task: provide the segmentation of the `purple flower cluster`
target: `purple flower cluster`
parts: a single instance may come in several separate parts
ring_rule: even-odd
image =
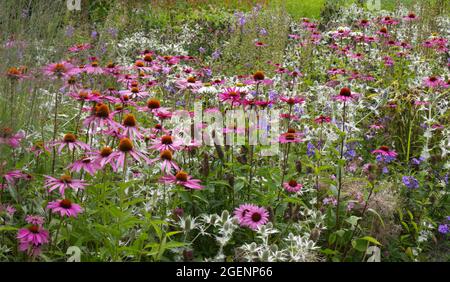
[[[402,179],[403,184],[410,189],[415,189],[419,188],[419,181],[417,179],[412,176],[403,176]]]

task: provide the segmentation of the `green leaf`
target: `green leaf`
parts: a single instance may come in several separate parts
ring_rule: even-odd
[[[384,228],[385,226],[385,225],[383,220],[381,216],[376,211],[371,208],[370,207],[367,211],[372,213],[376,215],[381,223]]]
[[[0,226],[0,231],[14,231],[18,230],[18,228],[13,226]]]
[[[378,245],[382,246],[381,245],[381,243],[380,243],[374,238],[370,236],[365,236],[359,239],[364,240],[365,240],[375,244]]]
[[[350,217],[346,219],[346,222],[350,223],[353,226],[355,226],[360,218],[361,217],[354,216],[350,216]]]
[[[367,241],[361,239],[357,239],[352,241],[352,245],[354,249],[360,252],[365,252],[368,246]]]

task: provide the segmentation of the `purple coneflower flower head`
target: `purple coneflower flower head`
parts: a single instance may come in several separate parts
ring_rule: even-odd
[[[358,98],[359,95],[351,92],[350,88],[346,87],[345,87],[341,89],[339,94],[334,96],[333,95],[333,99],[343,102],[349,102],[354,100]]]
[[[52,190],[58,189],[61,196],[64,196],[66,188],[67,189],[71,189],[75,191],[76,193],[79,189],[83,190],[87,184],[84,180],[72,179],[73,178],[69,175],[62,175],[59,179],[51,176],[44,176],[45,178],[44,187],[49,189],[49,192],[54,191]]]
[[[394,158],[398,157],[397,156],[397,153],[394,151],[393,150],[391,151],[388,146],[381,146],[377,149],[372,151],[371,153],[374,154],[384,156],[388,156]]]
[[[68,169],[72,172],[79,172],[83,170],[88,173],[92,176],[101,168],[98,163],[94,161],[94,157],[85,157],[87,156],[75,161],[74,163],[68,166]]]
[[[200,190],[204,188],[205,187],[200,184],[200,180],[196,179],[194,179],[184,171],[179,171],[174,175],[167,175],[163,177],[161,177],[160,182],[167,184],[174,184],[183,186],[187,188],[196,190]]]
[[[28,255],[35,256],[40,254],[40,247],[45,244],[49,243],[49,232],[40,226],[38,225],[32,225],[26,228],[19,229],[17,237],[19,241],[19,250],[23,252],[27,252]]]
[[[256,206],[253,206],[249,208],[248,212],[246,212],[241,224],[253,230],[258,230],[259,227],[266,224],[268,222],[269,218],[269,214],[267,210],[265,208]]]
[[[290,143],[299,143],[304,141],[301,138],[301,134],[295,131],[296,130],[291,128],[285,133],[281,134],[278,140],[279,142],[283,144]]]
[[[169,174],[171,173],[172,169],[176,171],[180,171],[180,169],[177,164],[173,161],[173,156],[172,151],[168,150],[163,150],[165,151],[161,151],[159,158],[157,158],[150,160],[150,164],[151,163],[158,161],[161,161],[161,169],[164,173]]]
[[[242,95],[245,95],[245,93],[240,91],[238,88],[234,87],[232,88],[228,88],[223,92],[218,95],[220,101],[224,102],[228,102],[233,106],[237,106],[241,104],[241,99]]]
[[[79,213],[83,212],[83,209],[77,204],[73,203],[68,199],[61,199],[63,200],[59,200],[53,201],[48,203],[47,208],[48,209],[49,209],[54,213],[58,213],[63,217],[67,216],[68,217],[72,217],[76,218],[77,217]]]
[[[58,153],[61,154],[63,149],[67,146],[70,151],[72,151],[75,149],[85,150],[84,151],[90,150],[90,146],[87,144],[81,141],[77,140],[76,136],[75,135],[71,133],[66,133],[68,134],[65,134],[62,140],[56,141],[50,145],[55,146],[59,145],[58,149]]]
[[[27,215],[25,219],[26,222],[30,224],[35,225],[42,226],[45,221],[44,217],[37,215]]]
[[[299,191],[300,191],[303,186],[303,185],[294,180],[291,180],[288,182],[283,183],[283,187],[286,191],[291,193],[295,193]]]
[[[435,88],[439,87],[444,86],[445,83],[440,77],[436,76],[432,76],[425,78],[423,81],[424,85],[430,88]]]
[[[165,135],[158,139],[153,141],[153,145],[149,148],[154,149],[161,151],[167,150],[176,151],[180,149],[182,144],[183,143],[179,140],[175,140],[174,136],[169,135]]]

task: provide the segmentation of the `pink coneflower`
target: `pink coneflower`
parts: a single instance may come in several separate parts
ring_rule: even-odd
[[[135,69],[139,71],[151,71],[152,69],[152,67],[148,64],[152,61],[141,60],[137,60],[133,66],[132,69]],[[150,54],[150,57],[146,57],[147,59],[148,60],[152,60]]]
[[[72,179],[71,175],[62,175],[59,179],[51,176],[44,176],[45,178],[44,187],[49,189],[49,192],[54,191],[52,190],[58,189],[61,196],[64,196],[66,188],[67,189],[72,189],[76,192],[79,190],[83,190],[87,184],[84,180]]]
[[[255,45],[257,47],[263,47],[268,46],[268,45],[262,42],[259,41],[255,42],[254,46]]]
[[[9,128],[3,128],[0,132],[0,144],[5,144],[11,147],[12,148],[16,148],[20,146],[20,144],[21,140],[25,137],[25,133],[22,130],[14,134],[13,134],[11,129]]]
[[[88,43],[84,43],[80,44],[77,44],[72,46],[68,48],[69,51],[74,53],[89,49],[91,48],[91,45]]]
[[[419,18],[415,13],[411,12],[410,13],[402,18],[406,21],[415,21],[419,19]]]
[[[132,156],[132,158],[138,162],[140,162],[143,160],[147,163],[151,162],[150,161],[145,154],[145,153],[146,152],[137,150],[130,139],[125,137],[125,138],[120,139],[118,147],[118,150],[111,153],[107,160],[108,162],[113,161],[117,162],[116,163],[116,168],[124,167],[125,161],[126,161],[126,157],[128,154]]]
[[[159,157],[154,159],[150,160],[150,163],[153,163],[157,161],[161,161],[161,169],[164,173],[169,174],[170,174],[173,168],[175,171],[179,171],[180,169],[177,164],[173,161],[173,155],[171,151],[169,150],[165,150],[160,153]]]
[[[145,86],[139,86],[136,84],[132,84],[131,88],[126,90],[123,90],[119,91],[119,94],[123,96],[124,95],[126,95],[135,98],[145,98],[149,96],[149,93],[146,91]]]
[[[100,169],[100,167],[98,163],[93,160],[96,160],[92,157],[84,157],[78,160],[77,160],[72,164],[68,166],[68,169],[72,172],[79,172],[83,170],[88,173],[92,176]]]
[[[19,80],[23,79],[27,77],[25,74],[26,70],[27,70],[26,67],[18,67],[20,68],[14,67],[12,67],[7,70],[6,75],[9,79],[15,80]]]
[[[49,243],[49,232],[40,226],[38,225],[32,225],[27,228],[23,228],[18,231],[17,238],[19,241],[19,250],[23,252],[27,252],[27,254],[31,256],[35,256],[40,255],[41,251],[40,247],[45,244]]]
[[[358,96],[358,94],[354,93],[351,92],[350,88],[346,87],[345,87],[341,89],[339,95],[333,96],[333,99],[343,102],[346,102],[355,100]]]
[[[238,88],[232,87],[234,88],[228,88],[223,92],[219,94],[219,100],[223,102],[228,102],[233,106],[237,106],[241,104],[241,98],[245,93],[240,91]]]
[[[234,216],[238,221],[241,226],[243,227],[247,226],[244,223],[244,219],[246,215],[251,209],[256,208],[256,206],[252,204],[242,204],[234,210]]]
[[[4,174],[3,177],[5,180],[7,182],[12,185],[13,185],[19,180],[31,180],[32,178],[32,176],[31,175],[20,170],[12,170],[14,171],[10,171]]]
[[[381,146],[377,149],[372,151],[371,153],[374,154],[379,155],[386,156],[394,158],[397,157],[398,154],[394,151],[391,151],[388,146]]]
[[[365,19],[363,19],[359,21],[359,26],[364,27],[368,27],[370,24],[369,20]]]
[[[253,230],[256,230],[261,226],[267,223],[269,219],[269,214],[267,210],[265,208],[256,206],[251,206],[245,214],[242,221],[242,225],[248,227]]]
[[[423,81],[424,85],[431,88],[436,88],[444,85],[445,84],[444,82],[440,77],[436,76],[432,76],[425,78]]]
[[[44,74],[52,77],[56,77],[60,78],[69,75],[71,70],[73,67],[73,65],[65,61],[61,61],[63,62],[48,64],[43,70]]]
[[[181,90],[189,89],[190,90],[194,92],[195,92],[202,87],[203,87],[203,83],[195,77],[191,76],[191,77],[179,79],[175,81],[175,86]]]
[[[327,116],[320,115],[320,116],[314,119],[314,122],[318,124],[329,123],[331,122],[331,117]]]
[[[289,105],[292,106],[296,104],[300,104],[305,102],[305,99],[302,97],[280,97],[281,100],[285,102]]]
[[[104,73],[104,71],[102,67],[100,67],[98,62],[96,61],[94,61],[90,64],[85,66],[85,69],[86,73],[95,75],[99,75]]]
[[[333,68],[329,70],[326,72],[330,75],[334,75],[345,74],[346,72],[346,70],[345,69]]]
[[[110,111],[109,107],[106,104],[100,103],[93,107],[93,111],[92,115],[86,118],[83,123],[84,126],[89,127],[92,125],[90,124],[94,125],[94,132],[97,127],[103,128],[104,126],[108,126],[108,127],[113,129],[121,126],[120,125],[120,124],[113,120],[113,115]]]
[[[270,79],[266,79],[265,74],[263,71],[256,71],[251,77],[252,79],[243,81],[245,82],[243,83],[247,85],[260,84],[266,85],[270,85],[274,82]]]
[[[63,200],[59,200],[53,201],[48,203],[47,208],[48,209],[49,209],[54,213],[59,213],[62,217],[66,216],[68,217],[72,217],[77,218],[78,214],[83,212],[83,209],[77,204],[73,203],[68,199],[61,199]]]
[[[63,149],[67,146],[70,151],[73,151],[74,149],[87,150],[85,151],[90,150],[90,146],[87,144],[81,141],[77,140],[76,136],[75,135],[71,133],[66,133],[68,134],[65,134],[62,140],[58,141],[52,142],[51,146],[57,146],[59,145],[58,149],[58,153],[61,154]]]
[[[94,159],[93,161],[99,165],[102,169],[106,164],[110,164],[113,170],[113,171],[117,171],[117,168],[115,164],[109,157],[112,153],[113,151],[111,147],[107,146],[104,146],[100,151],[96,152],[91,152],[91,155],[92,153]]]
[[[182,145],[182,142],[178,140],[174,140],[174,136],[169,135],[165,135],[160,138],[156,140],[153,141],[153,145],[149,148],[154,149],[155,149],[159,151],[169,150],[174,151],[179,150],[181,145]]]
[[[136,119],[133,114],[128,114],[123,118],[122,129],[124,130],[123,134],[128,137],[132,139],[142,139],[143,137],[143,135],[139,132]]]
[[[376,131],[384,128],[384,126],[380,124],[373,124],[369,126],[369,128]]]
[[[303,186],[303,185],[294,180],[291,180],[288,182],[283,183],[283,185],[284,189],[288,192],[295,193],[299,191],[300,191]]]
[[[383,27],[377,31],[377,34],[384,37],[388,37],[390,36],[386,27]]]
[[[395,25],[399,23],[399,21],[389,16],[386,16],[381,19],[380,23],[387,25]]]
[[[350,35],[351,31],[351,29],[347,27],[342,27],[344,28],[339,28],[338,30],[334,31],[332,35],[334,39],[335,38],[341,38],[348,37]]]
[[[45,221],[45,218],[41,216],[37,215],[27,215],[25,219],[26,222],[30,224],[35,225],[42,226]]]
[[[151,127],[151,132],[156,135],[158,135],[160,133],[169,134],[169,131],[168,130],[164,128],[162,124],[156,124],[152,129]]]
[[[300,138],[301,134],[299,133],[298,133],[293,129],[287,129],[289,130],[285,133],[281,134],[279,138],[279,142],[283,144],[290,143],[298,143],[304,141]]]
[[[168,184],[174,184],[183,186],[190,189],[199,190],[203,189],[204,187],[200,184],[200,180],[196,179],[194,179],[184,171],[179,171],[174,175],[167,175],[163,177],[159,180],[163,183]]]

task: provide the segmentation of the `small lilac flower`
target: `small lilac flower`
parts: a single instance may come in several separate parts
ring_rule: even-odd
[[[311,158],[312,157],[315,155],[315,148],[314,144],[313,144],[310,142],[308,142],[307,147],[307,153],[306,151],[307,156]]]
[[[447,224],[441,224],[440,226],[439,224],[438,231],[442,234],[446,234],[450,232],[449,225]]]
[[[404,185],[410,189],[415,189],[419,188],[419,183],[417,179],[412,176],[403,176],[402,179],[402,183],[403,181]]]

